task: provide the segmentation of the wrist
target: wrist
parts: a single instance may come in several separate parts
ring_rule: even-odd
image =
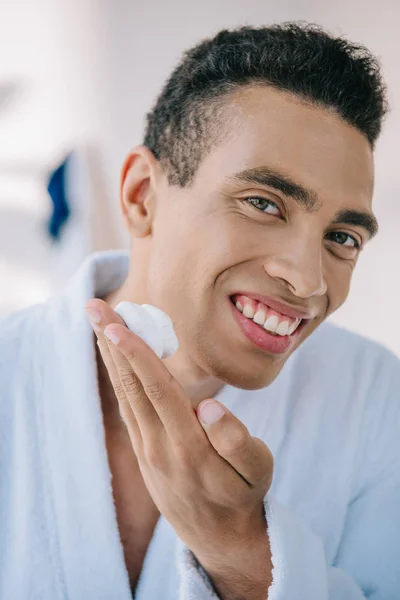
[[[227,599],[232,600],[247,598],[245,600],[265,600],[268,594],[268,590],[272,582],[272,560],[266,522],[262,531],[258,530],[251,535],[243,535],[239,541],[226,540],[224,546],[219,552],[205,555],[196,554],[196,558],[211,580],[219,596],[223,600]]]

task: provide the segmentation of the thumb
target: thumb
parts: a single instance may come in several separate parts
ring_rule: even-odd
[[[219,402],[213,399],[209,399],[204,401],[198,406],[197,411],[198,416],[201,424],[206,431],[213,425],[218,421],[225,415],[227,414],[227,409]]]
[[[251,436],[246,426],[224,406],[216,400],[210,399],[202,402],[197,409],[197,416],[210,442],[219,455],[223,458],[252,486],[265,485],[269,487],[272,481],[273,469],[273,457],[268,447],[260,440]]]

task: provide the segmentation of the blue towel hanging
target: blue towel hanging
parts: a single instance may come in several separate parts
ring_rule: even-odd
[[[59,241],[63,227],[64,227],[68,220],[71,212],[68,200],[68,196],[66,180],[66,173],[71,154],[68,154],[61,164],[52,172],[49,178],[47,189],[52,202],[52,213],[48,223],[48,232],[54,241]]]

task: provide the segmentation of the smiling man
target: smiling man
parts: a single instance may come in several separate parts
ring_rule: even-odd
[[[0,487],[2,599],[79,599],[248,600],[386,600],[398,597],[400,546],[400,362],[381,345],[322,322],[345,302],[360,252],[379,229],[372,208],[374,177],[373,152],[387,108],[385,88],[376,59],[364,48],[332,36],[316,26],[288,23],[271,27],[224,31],[188,51],[169,79],[148,118],[144,144],[131,151],[121,171],[121,207],[132,243],[130,252],[111,251],[90,256],[62,293],[47,303],[10,316],[2,322]],[[179,352],[162,362],[124,323],[114,309],[120,301],[154,304],[171,316],[179,341]],[[86,320],[85,307],[96,336]]]

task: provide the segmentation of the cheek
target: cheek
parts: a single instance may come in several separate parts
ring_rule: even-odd
[[[174,265],[170,265],[176,273],[183,274],[191,281],[195,280],[195,288],[213,285],[216,278],[226,270],[248,259],[251,255],[251,245],[255,245],[250,224],[243,221],[236,215],[225,213],[218,213],[199,216],[194,222],[177,223],[172,236],[168,235],[168,240],[164,239],[158,250],[161,265],[165,262],[167,246],[169,256]]]
[[[354,265],[347,263],[340,263],[334,258],[332,263],[326,270],[326,279],[328,291],[329,303],[328,315],[332,313],[339,308],[340,308],[347,298],[350,290],[350,286],[353,272]]]

